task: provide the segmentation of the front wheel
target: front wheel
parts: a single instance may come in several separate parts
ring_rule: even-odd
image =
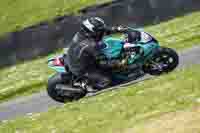
[[[65,74],[63,78],[63,75],[59,73],[56,74],[49,78],[47,86],[47,92],[48,94],[53,100],[64,103],[68,101],[78,100],[79,99],[85,96],[86,94],[86,93],[83,89],[73,88],[69,87],[69,84],[67,88],[67,83],[69,79],[68,77],[67,79]]]
[[[145,65],[144,67],[144,71],[152,75],[159,75],[163,73],[167,73],[172,71],[178,66],[179,62],[179,57],[177,53],[177,52],[170,48],[163,47],[159,49],[154,55],[150,62]]]

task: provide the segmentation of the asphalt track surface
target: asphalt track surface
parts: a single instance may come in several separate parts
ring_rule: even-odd
[[[0,104],[0,121],[14,119],[17,117],[28,115],[34,113],[44,112],[48,110],[51,107],[61,108],[64,104],[53,101],[47,94],[46,91],[42,91],[42,92],[31,95],[32,96],[23,97],[11,100],[7,102]],[[187,67],[193,64],[200,64],[200,47],[194,47],[190,49],[188,49],[186,50],[180,53],[179,52],[180,59],[180,63],[178,67],[178,69],[185,67]],[[143,77],[138,79],[134,81],[132,81],[122,85],[110,88],[107,89],[97,93],[87,95],[90,96],[94,96],[104,92],[116,89],[120,89],[121,86],[125,86],[130,84],[134,84],[154,77],[151,76],[145,76]]]

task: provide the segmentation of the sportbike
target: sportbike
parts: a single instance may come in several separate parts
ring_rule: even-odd
[[[148,33],[140,30],[141,34],[141,40],[136,44],[132,47],[125,49],[127,43],[123,43],[125,39],[125,34],[120,37],[111,36],[107,36],[103,38],[104,46],[99,52],[105,57],[103,60],[107,59],[108,60],[119,59],[123,60],[124,58],[128,62],[126,69],[120,70],[118,71],[113,69],[112,74],[113,84],[117,81],[127,81],[131,79],[137,79],[133,76],[138,73],[138,69],[145,74],[155,75],[159,75],[173,71],[177,67],[179,63],[179,59],[178,55],[176,51],[170,48],[162,47],[156,39]],[[48,66],[56,71],[54,75],[49,78],[47,86],[47,91],[49,96],[53,99],[57,101],[62,102],[70,101],[80,99],[86,95],[91,91],[86,87],[80,87],[80,85],[75,85],[82,82],[80,81],[87,79],[87,76],[79,77],[74,76],[64,64],[62,56],[56,56],[48,59]],[[139,30],[128,27],[129,32]],[[135,66],[138,66],[137,72]],[[102,61],[99,58],[99,62]]]

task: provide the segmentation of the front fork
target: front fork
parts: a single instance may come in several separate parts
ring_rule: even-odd
[[[168,67],[168,65],[160,62],[161,63],[156,62],[152,60],[150,61],[148,61],[150,62],[146,64],[147,68],[149,68],[150,66],[151,70],[155,71],[162,72]]]
[[[153,61],[152,60],[150,64],[151,66],[149,67],[152,67],[152,70],[156,70],[162,72],[163,70],[163,64],[159,64]]]

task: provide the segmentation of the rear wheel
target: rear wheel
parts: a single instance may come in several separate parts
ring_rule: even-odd
[[[151,60],[146,66],[145,64],[144,71],[152,75],[159,75],[163,73],[167,73],[172,71],[178,66],[179,62],[179,58],[177,52],[170,48],[168,48],[163,47],[159,49],[155,54]]]
[[[54,75],[50,78],[49,77],[47,88],[47,92],[50,97],[56,101],[64,103],[65,102],[70,101],[77,100],[85,96],[86,94],[86,92],[82,89],[71,88],[67,83],[69,83],[70,79],[70,77],[66,77],[69,75],[63,75],[59,73],[58,73]]]

